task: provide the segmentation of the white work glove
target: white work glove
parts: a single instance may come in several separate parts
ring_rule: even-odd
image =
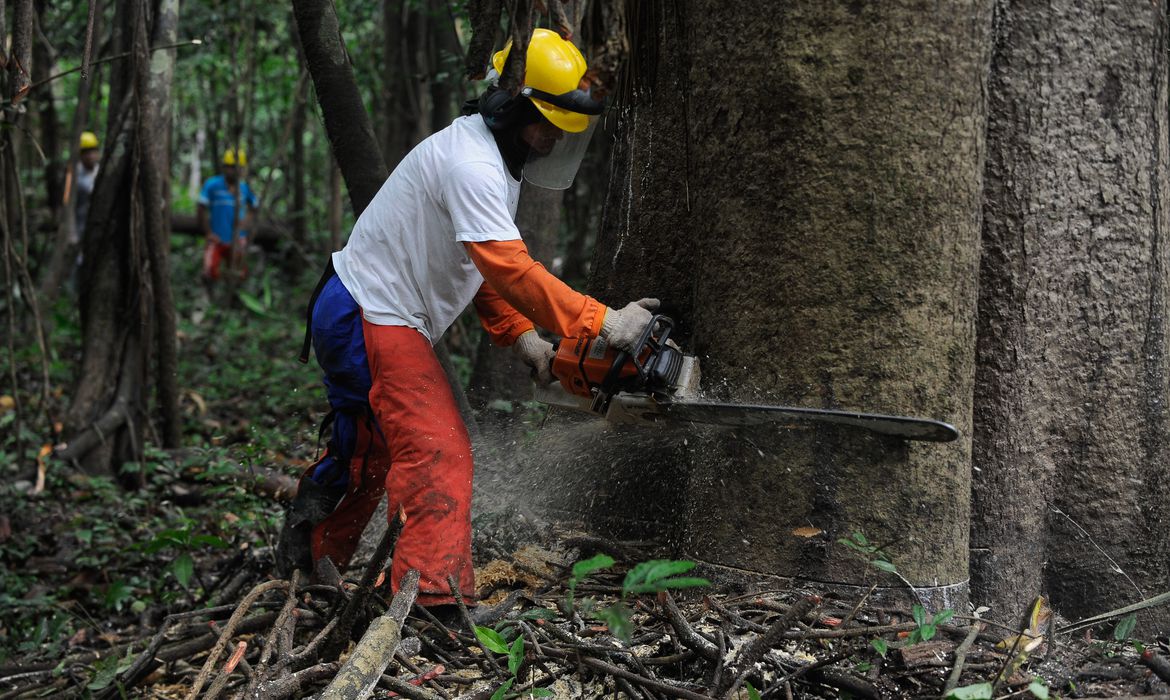
[[[552,344],[541,338],[535,330],[529,330],[519,336],[512,347],[514,352],[532,369],[532,379],[542,385],[546,385],[556,381],[551,371],[551,364],[555,354]]]
[[[600,336],[616,349],[632,353],[636,351],[634,344],[639,340],[652,318],[652,312],[658,308],[660,303],[658,299],[645,298],[630,303],[620,310],[612,308],[608,309],[601,329]]]

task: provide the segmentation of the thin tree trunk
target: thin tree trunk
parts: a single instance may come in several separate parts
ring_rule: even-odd
[[[40,144],[47,158],[44,168],[46,204],[55,215],[63,204],[63,169],[58,157],[61,150],[56,102],[53,98],[53,85],[46,85],[44,89],[47,94],[41,99],[37,100]],[[41,28],[47,3],[43,0],[37,0],[36,7],[37,17],[36,21],[38,29],[35,34],[32,72],[36,82],[43,80],[51,75],[55,60],[53,48]]]
[[[9,99],[14,104],[22,100],[31,85],[31,68],[34,13],[33,0],[13,0],[13,19],[11,51],[8,64],[9,74]]]
[[[302,249],[307,249],[308,240],[305,159],[305,150],[304,143],[307,129],[306,112],[309,89],[308,80],[303,79],[298,82],[298,89],[293,106],[293,115],[292,132],[293,145],[290,168],[291,172],[293,212],[290,217],[293,238]],[[299,35],[296,30],[295,23],[290,23],[293,43],[298,57],[298,63],[304,71],[305,61]]]
[[[153,289],[156,362],[157,407],[161,417],[163,446],[170,449],[181,445],[181,419],[178,406],[178,373],[175,307],[170,281],[168,213],[165,194],[169,189],[171,89],[175,63],[175,49],[162,50],[150,53],[145,14],[141,13],[135,46],[139,119],[138,149],[141,166],[140,189],[144,215],[145,234]],[[170,45],[177,41],[179,0],[160,0],[154,23],[153,41],[155,45]]]
[[[330,236],[329,253],[340,250],[343,244],[342,221],[343,208],[342,197],[342,175],[334,157],[330,156],[329,195],[327,217]]]
[[[327,133],[337,162],[342,172],[355,216],[360,215],[384,182],[387,172],[369,117],[364,107],[343,41],[333,5],[325,0],[293,0],[294,14],[306,59],[322,110]]]

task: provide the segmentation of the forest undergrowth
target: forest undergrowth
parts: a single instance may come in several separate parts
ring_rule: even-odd
[[[66,697],[279,697],[312,696],[338,677],[340,662],[359,655],[358,640],[393,609],[374,546],[366,546],[351,569],[306,580],[280,581],[272,570],[272,550],[284,510],[279,498],[319,451],[317,427],[325,409],[317,368],[294,361],[303,330],[303,304],[317,276],[307,268],[295,279],[258,258],[234,300],[221,287],[207,304],[198,277],[198,251],[191,239],[174,238],[173,270],[178,310],[184,449],[167,452],[149,446],[118,475],[89,475],[46,457],[55,441],[52,418],[63,410],[80,337],[75,301],[65,296],[52,315],[49,406],[41,406],[36,343],[17,346],[22,415],[18,431],[12,396],[0,408],[0,699],[60,694]],[[721,577],[713,586],[691,577],[690,562],[664,559],[655,544],[606,541],[510,512],[476,514],[477,578],[485,604],[472,624],[446,626],[414,608],[374,680],[373,697],[457,698],[564,697],[694,698],[713,697],[1167,697],[1166,640],[1135,640],[1132,615],[1075,634],[1053,635],[1057,623],[1042,605],[1016,629],[982,622],[965,609],[928,613],[918,605],[892,605],[864,591],[845,592],[804,585],[769,586]],[[857,552],[860,565],[887,571],[896,565],[856,532],[841,544]],[[367,596],[340,645],[330,633],[361,596]],[[125,477],[141,477],[145,488],[124,489]],[[336,656],[321,658],[332,642]]]

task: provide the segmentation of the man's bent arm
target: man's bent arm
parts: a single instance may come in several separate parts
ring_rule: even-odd
[[[490,287],[515,310],[542,327],[563,337],[596,337],[600,332],[607,309],[595,299],[577,292],[553,275],[531,256],[522,240],[464,243],[469,255]]]

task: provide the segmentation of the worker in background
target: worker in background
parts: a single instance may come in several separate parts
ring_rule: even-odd
[[[206,242],[203,259],[203,278],[208,285],[219,279],[221,265],[226,261],[231,269],[242,279],[246,273],[245,255],[248,235],[254,223],[258,205],[258,199],[243,177],[247,162],[245,150],[228,148],[223,155],[221,174],[208,179],[200,192],[197,209],[198,224],[205,237]]]
[[[582,81],[587,65],[577,48],[550,30],[536,29],[528,49],[525,83],[518,96],[493,86],[449,126],[420,143],[400,162],[359,218],[344,249],[334,254],[309,307],[311,337],[331,405],[332,434],[324,457],[306,472],[285,521],[277,552],[278,568],[287,573],[328,555],[339,568],[348,564],[363,530],[385,492],[392,517],[401,506],[407,517],[393,556],[391,583],[395,590],[408,569],[421,572],[418,602],[442,616],[452,614],[450,576],[464,595],[474,596],[470,517],[473,469],[471,444],[446,377],[432,347],[470,302],[495,345],[509,347],[531,367],[536,381],[551,383],[552,345],[536,334],[536,324],[562,337],[601,337],[617,348],[630,350],[650,320],[658,300],[645,299],[616,310],[571,289],[531,258],[514,221],[522,177],[538,185],[564,188],[571,184],[601,108]],[[510,46],[493,56],[495,74],[501,72]],[[308,360],[308,338],[301,359]]]
[[[73,236],[70,243],[77,246],[83,238],[91,199],[95,184],[100,160],[99,140],[94,132],[84,130],[79,137],[79,159],[74,170],[75,194],[74,223]]]

